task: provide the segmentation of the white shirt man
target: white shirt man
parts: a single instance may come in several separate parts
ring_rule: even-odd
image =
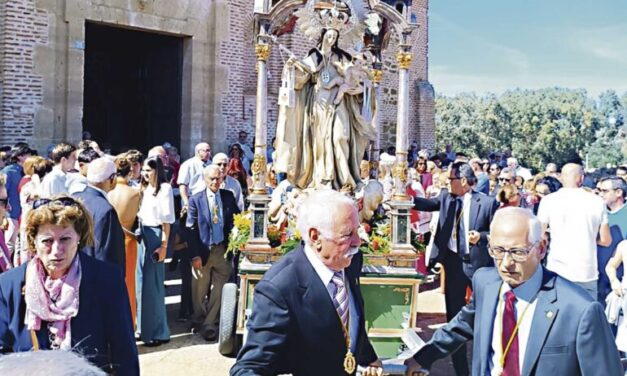
[[[590,293],[596,300],[596,282],[598,278],[597,261],[597,243],[606,246],[612,241],[609,232],[607,212],[604,202],[600,197],[579,187],[583,180],[583,172],[580,166],[568,164],[562,170],[564,188],[543,198],[540,204],[537,217],[550,232],[550,243],[547,260],[547,268],[567,279],[580,285]],[[596,238],[601,233],[598,243]]]
[[[55,164],[51,172],[44,177],[41,183],[41,191],[42,197],[48,198],[63,193],[68,193],[67,182],[67,173],[73,169],[76,161],[76,148],[72,145],[64,143],[57,144],[52,151],[51,156]]]
[[[203,169],[210,163],[211,149],[208,143],[200,143],[195,146],[195,156],[183,162],[180,167],[177,182],[179,187],[184,207],[188,202],[188,198],[197,193],[205,189],[206,185],[203,179]]]
[[[528,180],[532,179],[532,175],[529,169],[523,167],[518,165],[518,162],[516,158],[512,157],[511,157],[507,159],[507,166],[512,170],[516,177],[517,176],[521,176],[525,181]]]

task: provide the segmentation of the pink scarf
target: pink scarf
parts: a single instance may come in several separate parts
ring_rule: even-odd
[[[71,329],[70,320],[77,315],[79,307],[79,292],[81,277],[80,257],[76,255],[66,275],[57,279],[51,279],[46,273],[43,264],[37,255],[29,263],[26,270],[25,293],[26,308],[25,323],[29,330],[40,330],[42,320],[49,322],[48,329],[51,335],[51,348],[56,349],[69,350],[71,346]]]
[[[10,252],[9,251],[5,241],[5,235],[3,230],[0,230],[0,272],[5,272],[12,268]]]

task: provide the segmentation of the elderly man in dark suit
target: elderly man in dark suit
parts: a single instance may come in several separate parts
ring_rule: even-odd
[[[358,249],[360,242],[357,232],[359,224],[356,208],[352,200],[335,191],[323,190],[312,193],[300,206],[297,226],[306,243],[283,257],[266,272],[263,278],[255,287],[253,312],[248,324],[248,338],[231,371],[231,376],[291,374],[295,376],[314,375],[353,375],[357,364],[368,367],[364,375],[381,374],[380,363],[367,337],[365,326],[363,302],[359,286],[359,278],[362,262]]]
[[[455,162],[449,170],[450,190],[443,190],[439,196],[432,199],[414,198],[414,208],[420,211],[439,211],[440,215],[435,235],[430,263],[440,262],[444,266],[445,276],[445,300],[447,315],[447,320],[451,320],[461,309],[466,304],[465,296],[474,272],[479,268],[494,265],[487,249],[489,227],[494,214],[498,207],[498,202],[492,197],[473,191],[472,187],[476,182],[476,178],[472,169],[467,163]],[[464,345],[461,350],[453,354],[453,364],[457,375],[467,375],[469,371]]]
[[[125,269],[125,256],[124,233],[117,214],[115,210],[108,200],[107,193],[115,187],[116,171],[115,163],[106,157],[102,157],[92,161],[89,165],[87,173],[87,185],[82,186],[82,191],[73,192],[72,196],[79,198],[90,212],[94,221],[94,247],[84,247],[83,251],[89,255],[103,261],[107,261],[118,265],[124,275]]]
[[[232,270],[230,260],[225,259],[225,255],[229,234],[233,226],[233,216],[241,211],[238,206],[232,191],[220,188],[222,181],[222,176],[219,166],[211,165],[204,168],[203,175],[207,188],[191,196],[189,202],[186,226],[191,229],[191,243],[189,251],[192,267],[192,302],[193,308],[192,329],[199,332],[206,340],[212,342],[217,339],[222,288],[231,276]],[[209,303],[205,308],[204,299],[207,295]]]
[[[542,224],[530,211],[521,208],[509,207],[498,211],[491,226],[490,241],[490,252],[497,266],[480,269],[473,277],[474,294],[472,300],[445,326],[437,330],[431,339],[420,351],[407,361],[409,375],[425,374],[418,367],[429,368],[433,362],[453,352],[469,340],[473,340],[472,375],[480,376],[489,375],[526,376],[539,375],[623,375],[619,354],[602,307],[584,289],[540,266],[546,252],[546,243],[542,238]]]

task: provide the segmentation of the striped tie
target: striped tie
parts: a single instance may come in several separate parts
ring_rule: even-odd
[[[344,327],[347,328],[349,315],[348,308],[348,296],[344,281],[343,276],[341,272],[335,272],[332,278],[332,283],[336,285],[336,290],[333,302],[337,312],[341,320]]]

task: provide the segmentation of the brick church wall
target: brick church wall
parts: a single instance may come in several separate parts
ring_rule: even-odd
[[[34,60],[36,45],[43,45],[48,43],[48,21],[46,12],[35,8],[35,0],[6,0],[0,7],[0,54],[2,58],[0,62],[0,106],[2,129],[0,135],[0,144],[10,144],[20,141],[27,141],[32,136],[35,123],[35,110],[42,103],[43,95],[43,77],[35,72],[34,65]]]
[[[75,13],[60,15],[59,2],[28,0],[0,0],[0,144],[28,141],[35,135],[41,146],[52,139],[78,139],[82,110],[82,91],[68,90],[67,85],[75,88],[83,85],[75,79],[82,79],[82,69],[77,73],[63,73],[64,60],[73,67],[81,67],[83,53],[70,43],[81,39],[81,32],[71,28],[72,35],[79,36],[68,39],[58,35],[66,16],[73,22],[80,18]],[[252,14],[253,0],[202,0],[182,2],[178,12],[170,20],[173,4],[147,3],[145,10],[133,1],[129,5],[103,0],[91,0],[101,11],[90,11],[82,1],[72,1],[73,11],[92,15],[96,21],[128,23],[132,26],[157,31],[162,27],[167,32],[191,30],[195,20],[187,25],[183,13],[199,7],[206,1],[216,4],[222,4],[217,19],[204,18],[205,22],[215,22],[221,30],[208,31],[208,35],[219,35],[213,43],[202,44],[194,50],[194,64],[192,111],[187,115],[190,128],[182,139],[190,145],[182,145],[182,150],[192,150],[194,143],[208,136],[208,141],[223,146],[236,140],[238,132],[243,129],[253,135],[256,100],[256,77]],[[434,112],[433,89],[428,81],[428,32],[428,0],[413,0],[412,10],[420,27],[413,34],[413,61],[410,70],[410,96],[409,141],[418,141],[421,147],[432,148],[434,144]],[[398,70],[395,57],[396,44],[392,41],[384,56],[384,77],[381,89],[380,117],[381,121],[381,147],[395,143],[398,78]],[[281,56],[277,47],[272,49],[268,65],[268,142],[274,136],[278,112],[277,99],[283,62],[288,56]],[[281,37],[280,42],[299,56],[304,56],[315,44],[296,32]],[[205,75],[199,72],[208,72],[219,83],[213,92],[208,94],[198,89],[198,79],[204,80]],[[59,60],[53,65],[46,61],[46,68],[37,65],[40,61],[55,57]],[[211,126],[221,128],[213,131],[204,129]],[[212,59],[205,56],[215,54],[215,67]],[[211,88],[212,83],[208,82],[200,86]],[[66,49],[68,54],[54,55]],[[43,123],[37,117],[43,114],[45,119]]]

